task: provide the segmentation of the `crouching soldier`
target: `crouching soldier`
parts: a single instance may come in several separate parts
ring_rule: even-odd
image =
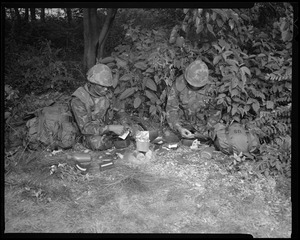
[[[88,148],[94,150],[104,150],[112,147],[112,140],[110,136],[112,132],[117,135],[122,135],[129,129],[123,125],[110,124],[108,114],[112,106],[112,98],[113,94],[111,90],[113,83],[113,77],[111,69],[107,66],[103,64],[97,64],[90,69],[87,74],[87,78],[88,82],[83,87],[79,87],[72,95],[70,103],[73,114],[83,140],[83,145]]]
[[[221,118],[221,112],[217,110],[211,110],[210,107],[211,98],[207,94],[207,87],[209,87],[209,71],[207,66],[202,60],[196,60],[187,67],[184,74],[178,78],[175,81],[168,96],[166,108],[167,116],[166,118],[170,128],[179,133],[182,138],[189,138],[187,139],[197,138],[196,135],[200,136],[206,140],[210,139],[209,132],[213,127]]]

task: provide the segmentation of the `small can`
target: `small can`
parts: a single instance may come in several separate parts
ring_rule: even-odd
[[[102,171],[113,168],[114,167],[114,163],[113,161],[109,159],[110,160],[104,160],[99,164],[99,168],[101,172]]]
[[[147,152],[149,149],[150,144],[149,135],[149,131],[139,131],[138,133],[137,131],[136,138],[136,149],[141,152]]]
[[[72,153],[74,154],[67,155],[67,159],[71,159],[77,162],[83,163],[86,162],[90,162],[91,160],[92,159],[90,154],[86,153]]]
[[[211,159],[213,157],[213,153],[214,149],[212,147],[208,147],[202,150],[204,151],[201,151],[201,157],[205,159]]]
[[[90,155],[86,153],[72,153],[74,154],[67,155],[67,159],[72,160],[75,162],[75,167],[79,170],[84,173],[88,172],[89,168],[90,170],[91,163],[91,159],[92,161],[91,155]]]

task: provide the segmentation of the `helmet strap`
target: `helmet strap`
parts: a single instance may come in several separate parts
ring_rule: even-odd
[[[201,87],[195,87],[190,84],[189,84],[187,80],[185,80],[186,84],[186,85],[189,90],[196,91],[203,89],[205,85]]]

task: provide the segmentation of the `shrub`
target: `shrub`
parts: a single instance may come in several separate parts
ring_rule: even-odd
[[[34,46],[29,45],[25,46],[19,44],[15,42],[6,45],[6,58],[5,81],[15,88],[22,89],[22,94],[30,93],[33,91],[38,93],[42,93],[49,90],[63,91],[73,86],[76,82],[73,74],[70,69],[70,65],[76,66],[76,63],[66,62],[59,60],[66,53],[61,49],[56,49],[51,46],[51,41],[41,40]],[[11,50],[15,45],[16,49]]]

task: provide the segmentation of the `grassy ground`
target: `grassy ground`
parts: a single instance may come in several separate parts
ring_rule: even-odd
[[[291,237],[291,214],[290,183],[285,179],[266,178],[249,171],[249,167],[242,169],[238,172],[230,173],[227,168],[228,163],[218,155],[213,159],[209,160],[201,159],[199,152],[185,147],[181,147],[175,150],[169,150],[159,149],[154,155],[150,163],[137,166],[133,165],[126,157],[116,160],[114,168],[101,172],[96,170],[84,175],[74,169],[73,164],[67,161],[65,152],[58,153],[54,157],[45,152],[35,153],[20,153],[6,165],[7,170],[5,174],[5,233],[184,233],[243,233],[250,234],[256,237]],[[51,165],[61,163],[54,173],[50,175]]]

